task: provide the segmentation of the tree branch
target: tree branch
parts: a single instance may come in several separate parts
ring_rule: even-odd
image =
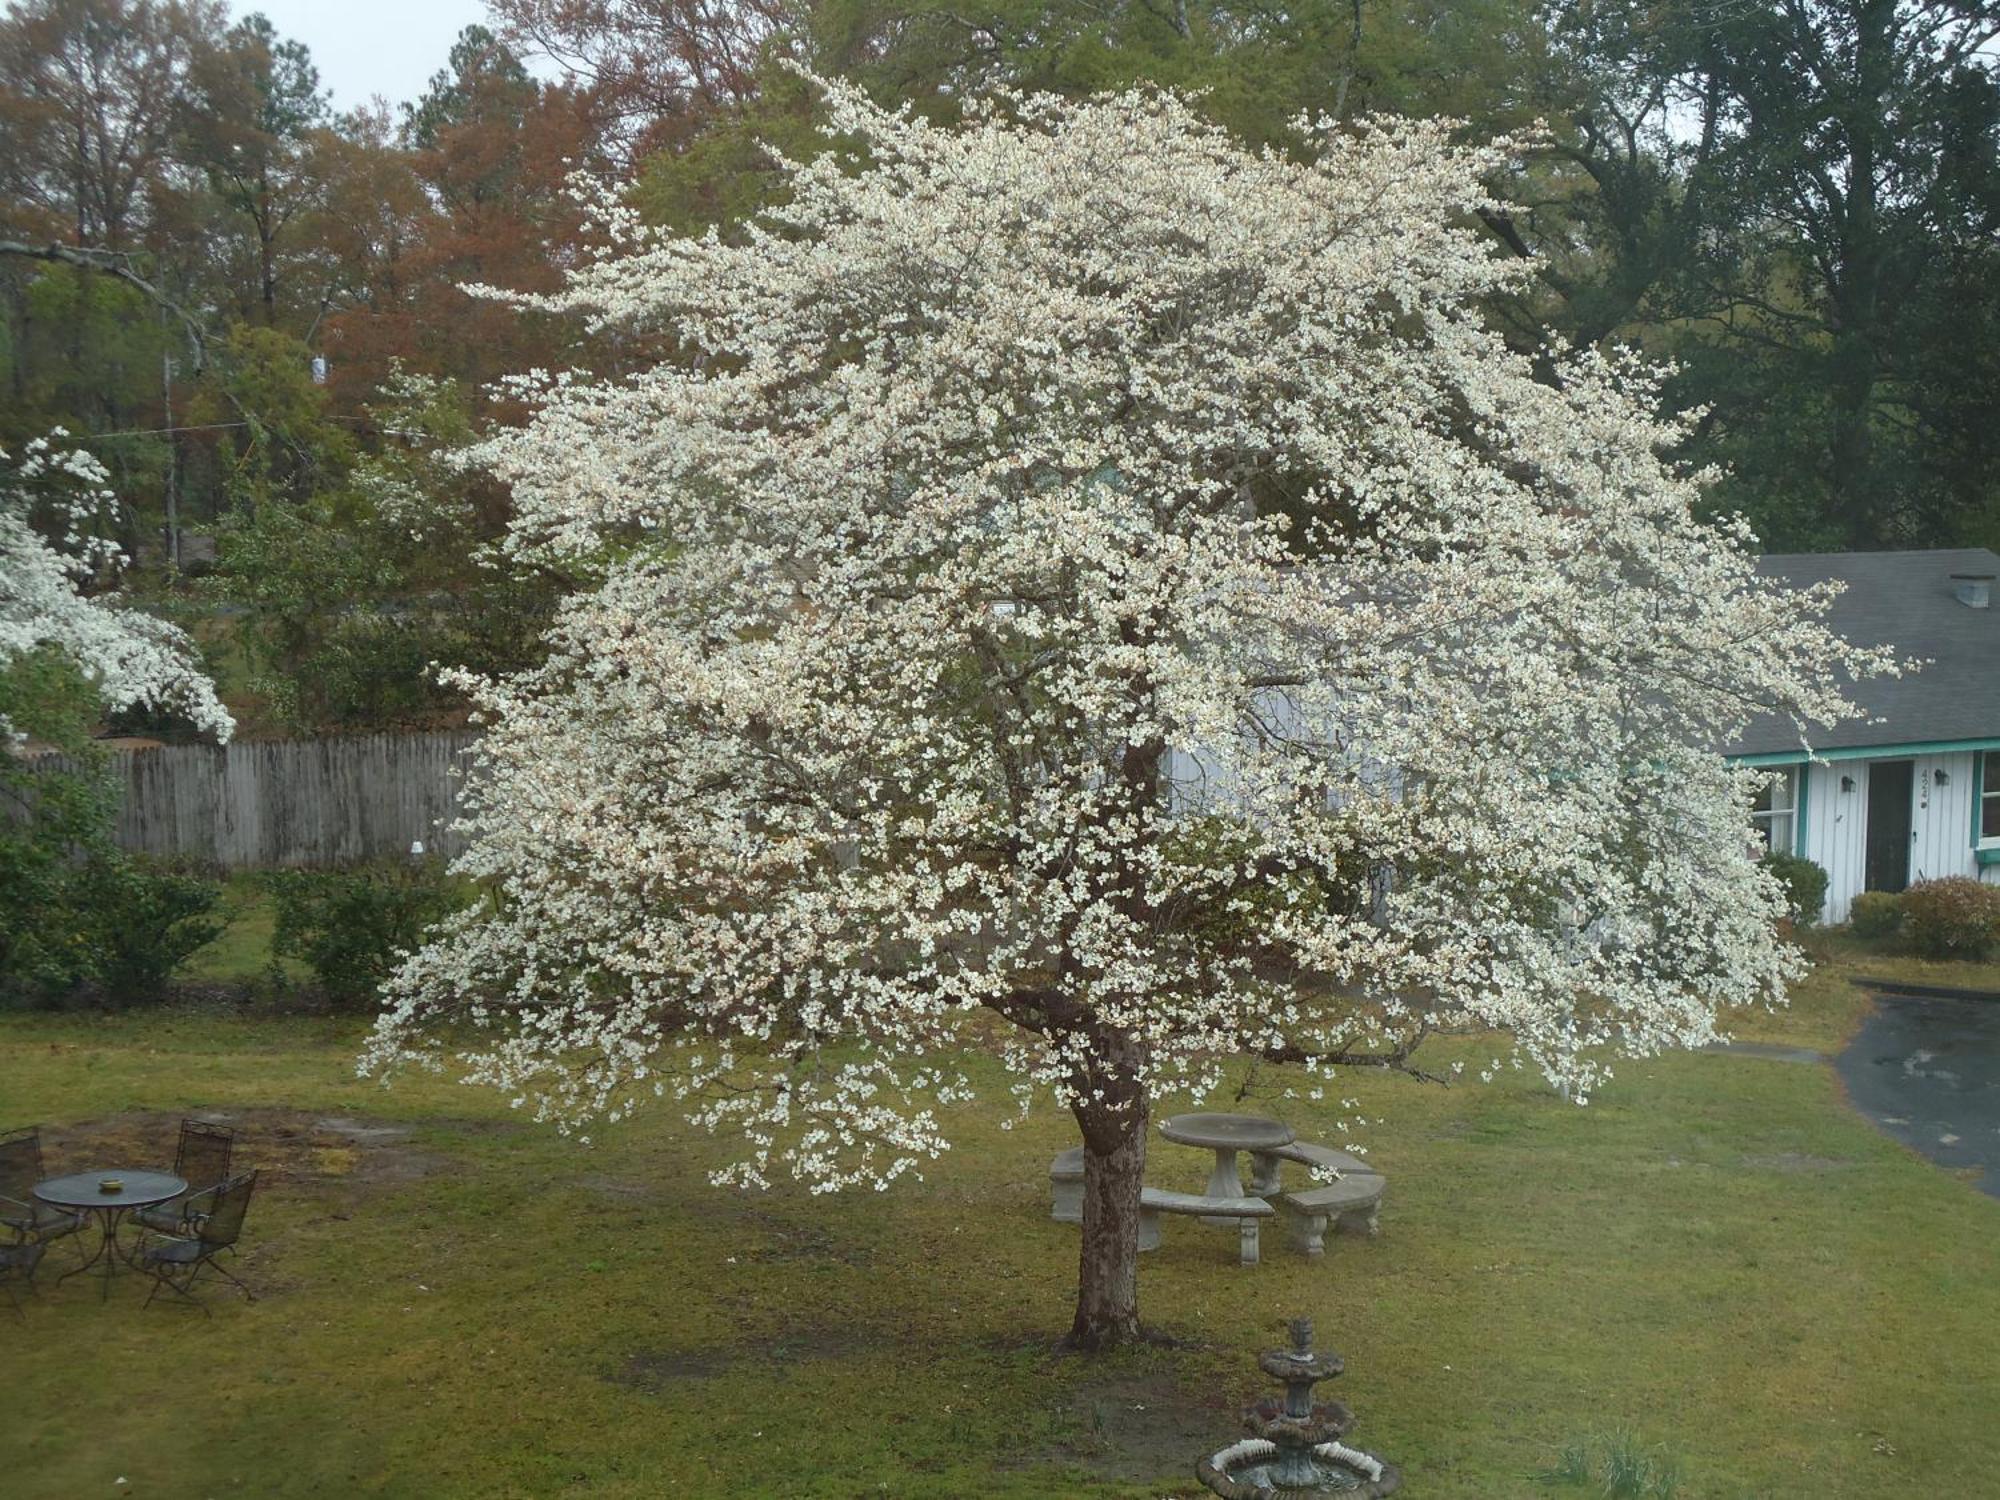
[[[1332,1066],[1371,1067],[1403,1073],[1419,1081],[1450,1085],[1448,1077],[1411,1066],[1410,1058],[1431,1032],[1430,1025],[1423,1024],[1387,1052],[1355,1052],[1343,1047],[1325,1050],[1309,1049],[1293,1043],[1261,1049],[1254,1054],[1262,1060],[1279,1064],[1318,1064]]]
[[[0,254],[69,265],[99,273],[128,284],[180,320],[185,328],[194,357],[195,373],[201,373],[207,364],[207,333],[201,322],[153,283],[132,270],[125,255],[117,252],[76,248],[54,241],[43,247],[11,240],[0,240]]]

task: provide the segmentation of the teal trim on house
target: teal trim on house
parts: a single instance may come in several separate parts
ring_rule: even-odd
[[[1973,751],[2000,750],[2000,736],[1949,741],[1939,741],[1816,750],[1809,757],[1816,761],[1833,761],[1886,758],[1905,758],[1914,756]],[[1800,749],[1727,757],[1732,763],[1758,767],[1794,764],[1808,759],[1807,751]]]
[[[2000,864],[2000,846],[1993,846],[1975,850],[1976,865],[1984,867]]]
[[[1987,752],[1982,751],[1974,753],[1971,789],[1970,842],[1975,847],[1980,843],[1984,792],[1984,768]]]
[[[1807,764],[1800,767],[1797,776],[1797,791],[1793,808],[1794,828],[1794,854],[1802,859],[1807,857],[1807,826],[1806,821],[1808,808],[1811,766]]]

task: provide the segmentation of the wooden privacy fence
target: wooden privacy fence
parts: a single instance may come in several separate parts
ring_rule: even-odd
[[[367,859],[407,856],[413,842],[421,841],[427,853],[453,856],[465,842],[445,826],[457,813],[458,778],[476,735],[460,731],[299,740],[129,748],[109,753],[109,771],[123,792],[114,835],[119,846],[130,851],[214,862],[228,868],[341,865]],[[54,768],[75,766],[57,755],[42,762]]]

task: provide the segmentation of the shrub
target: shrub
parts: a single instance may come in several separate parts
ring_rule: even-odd
[[[70,903],[89,950],[90,975],[110,1001],[125,1004],[163,999],[169,980],[190,955],[219,936],[226,924],[212,915],[222,893],[219,882],[180,869],[129,857],[93,858],[76,873]]]
[[[61,761],[19,756],[0,743],[0,998],[50,999],[93,986],[118,1003],[162,998],[167,982],[188,956],[218,935],[224,924],[210,917],[221,895],[218,882],[134,857],[117,848],[111,835],[118,795],[87,732],[98,713],[96,688],[73,663],[48,647],[0,659],[0,723],[34,735],[64,753]]]
[[[2000,887],[1989,886],[1973,878],[1960,876],[1920,882],[1902,893],[1903,933],[1911,948],[1922,956],[1940,959],[1975,959],[1985,956],[2000,936]]]
[[[1792,920],[1799,925],[1809,925],[1817,922],[1823,912],[1828,888],[1828,872],[1812,861],[1792,854],[1773,852],[1764,856],[1763,867],[1781,884]]]
[[[4,749],[0,749],[0,800],[13,800],[31,810],[29,817],[17,820],[0,812],[0,991],[12,995],[48,995],[65,991],[89,976],[88,952],[71,910],[70,897],[82,849],[94,846],[116,854],[97,834],[104,799],[94,778],[82,775],[26,774]]]
[[[226,924],[212,915],[221,895],[219,882],[102,847],[34,872],[36,877],[12,888],[0,908],[0,990],[46,1000],[95,985],[113,1003],[128,1004],[162,999],[173,975],[189,956],[219,935]]]
[[[425,862],[405,865],[376,865],[341,871],[280,871],[265,878],[277,911],[271,947],[274,959],[293,958],[306,963],[331,1000],[354,1005],[369,1000],[395,967],[402,953],[419,945],[426,928],[464,904],[460,887],[445,877],[438,863]]]
[[[1855,896],[1850,906],[1849,927],[1855,937],[1871,940],[1885,939],[1896,935],[1903,923],[1904,909],[1901,893],[1866,891]]]

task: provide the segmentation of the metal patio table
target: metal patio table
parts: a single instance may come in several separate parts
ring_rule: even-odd
[[[1209,1197],[1240,1198],[1246,1195],[1238,1164],[1239,1151],[1266,1152],[1294,1143],[1295,1132],[1280,1121],[1249,1115],[1223,1113],[1190,1113],[1167,1118],[1159,1123],[1160,1135],[1175,1143],[1214,1150],[1215,1164],[1206,1190]],[[1204,1217],[1203,1222],[1218,1225],[1235,1225],[1235,1219]],[[1260,1189],[1274,1190],[1276,1185],[1259,1184]]]
[[[90,1258],[59,1277],[57,1284],[102,1262],[103,1297],[108,1297],[109,1285],[119,1261],[136,1269],[136,1264],[117,1242],[117,1231],[123,1215],[130,1210],[155,1205],[187,1192],[187,1181],[173,1174],[143,1170],[102,1169],[67,1175],[42,1182],[33,1189],[35,1197],[54,1206],[96,1214],[102,1230],[100,1245]],[[102,1182],[115,1179],[122,1185],[115,1191],[104,1191]]]

